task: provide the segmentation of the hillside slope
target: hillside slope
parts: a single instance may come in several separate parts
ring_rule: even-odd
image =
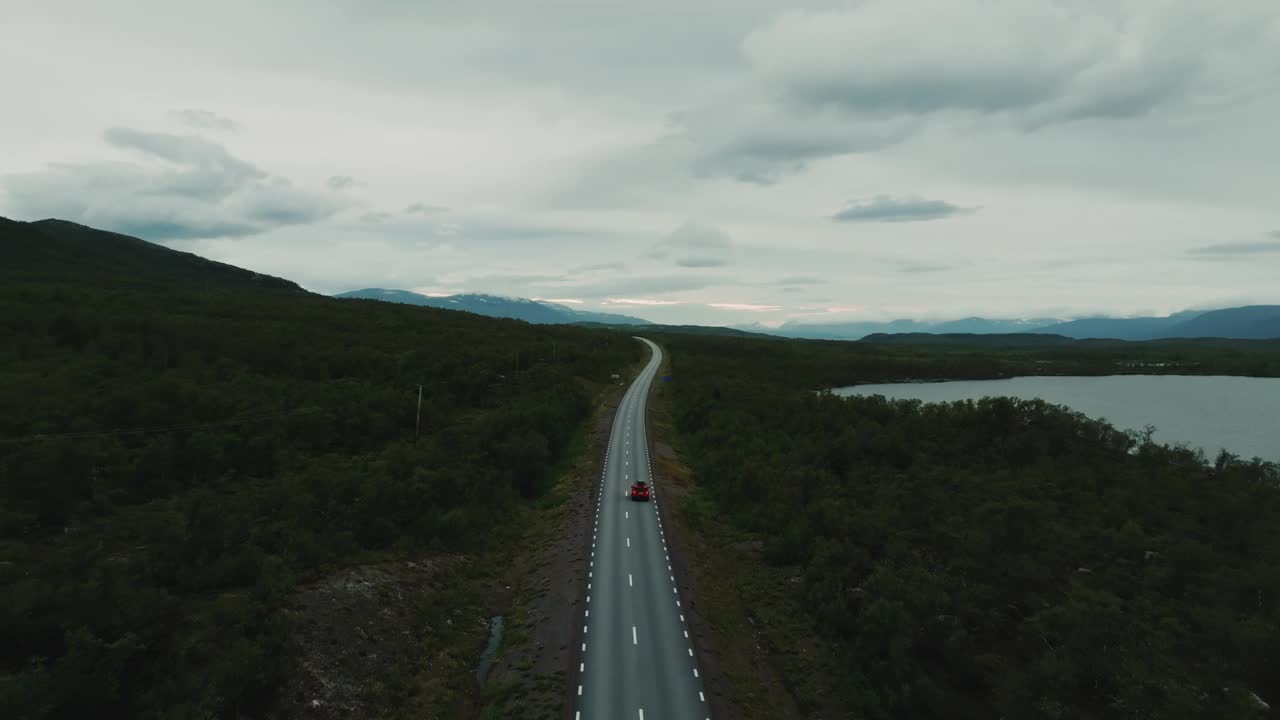
[[[477,713],[473,670],[487,608],[466,606],[460,589],[470,557],[503,543],[512,514],[541,500],[554,465],[562,461],[591,411],[593,392],[640,357],[641,345],[600,330],[524,323],[387,303],[342,302],[271,282],[261,288],[253,273],[90,232],[6,222],[0,229],[5,275],[0,285],[0,505],[0,705],[6,718],[143,717],[313,717],[307,698],[281,692],[300,674],[319,672],[297,655],[297,633],[318,634],[324,646],[367,633],[351,605],[331,609],[346,625],[320,624],[299,601],[335,586],[387,615],[385,641],[359,645],[381,672],[375,682],[350,689],[364,703],[349,716],[475,717]],[[425,566],[460,567],[458,580],[436,580],[399,602],[332,579],[334,572],[373,561]],[[351,684],[358,673],[331,666],[323,677]],[[391,649],[410,661],[391,663]]]
[[[122,278],[134,280],[184,283],[188,285],[268,289],[305,292],[293,282],[203,258],[194,254],[178,251],[133,237],[88,227],[67,221],[50,219],[27,223],[0,218],[0,273],[65,276],[75,274],[83,281]]]
[[[1164,331],[1161,337],[1216,337],[1246,339],[1263,339],[1280,338],[1280,305],[1258,305],[1210,311],[1180,322]]]

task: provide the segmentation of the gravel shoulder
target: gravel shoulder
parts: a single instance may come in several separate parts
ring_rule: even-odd
[[[572,719],[574,700],[570,682],[579,661],[580,624],[576,621],[584,604],[588,553],[596,487],[595,480],[603,469],[604,454],[618,405],[633,372],[597,392],[596,411],[574,450],[576,458],[546,499],[522,518],[522,538],[502,581],[509,595],[506,611],[509,629],[483,692],[485,702],[482,718]]]
[[[511,522],[483,553],[376,560],[340,569],[300,589],[295,611],[300,668],[285,691],[275,717],[332,720],[356,718],[408,718],[421,719],[489,718],[554,719],[571,715],[570,671],[576,667],[575,620],[583,604],[593,493],[616,408],[627,384],[621,379],[614,384],[593,386],[597,407],[568,452],[556,484],[544,497],[517,510]],[[490,620],[497,615],[504,618],[503,637],[483,684],[476,669],[490,636]]]
[[[667,396],[673,388],[659,380],[651,391],[648,425],[655,479],[655,489],[682,597],[687,598],[689,620],[713,718],[717,720],[813,720],[851,717],[838,700],[841,689],[831,649],[804,619],[799,568],[770,566],[762,557],[760,540],[738,531],[714,515],[700,499],[696,481],[678,454],[679,441]],[[659,377],[670,373],[665,365]]]

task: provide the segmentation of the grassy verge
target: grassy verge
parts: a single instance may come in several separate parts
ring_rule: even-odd
[[[719,717],[735,717],[747,720],[776,720],[841,717],[840,683],[831,670],[836,666],[829,645],[817,636],[803,611],[799,568],[769,566],[761,556],[761,542],[721,521],[714,502],[680,460],[680,438],[673,421],[670,396],[675,387],[663,382],[655,388],[651,401],[655,472],[664,482],[664,493],[673,512],[674,535],[684,547],[703,627],[694,632],[707,635],[715,655],[704,659],[706,682],[715,699]],[[670,374],[666,366],[660,375]]]
[[[576,615],[570,601],[581,591],[592,482],[600,470],[615,408],[631,377],[641,369],[639,364],[626,374],[628,380],[594,388],[595,410],[590,421],[579,429],[557,472],[555,485],[537,502],[522,509],[512,526],[516,531],[504,571],[509,594],[506,604],[507,628],[490,677],[481,692],[481,719],[516,718],[535,720],[560,718],[566,705],[572,654],[570,644]]]
[[[318,718],[558,718],[563,707],[567,665],[539,643],[540,623],[547,622],[546,596],[553,583],[564,583],[550,561],[581,547],[569,526],[578,496],[588,491],[603,452],[599,434],[625,386],[594,384],[590,389],[596,402],[592,418],[580,425],[558,463],[547,473],[552,485],[535,500],[518,506],[505,524],[495,528],[483,551],[467,554],[383,558],[341,569],[301,590],[297,610],[302,669],[288,689],[278,716]],[[486,683],[480,684],[475,671],[489,636],[489,619],[496,614],[505,617],[503,636]]]

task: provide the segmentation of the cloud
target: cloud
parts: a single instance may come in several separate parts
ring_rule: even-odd
[[[605,271],[620,271],[625,269],[626,263],[619,261],[614,262],[607,262],[584,265],[571,268],[568,272],[574,275]]]
[[[234,187],[247,180],[264,179],[268,174],[255,166],[232,156],[222,145],[208,141],[196,136],[151,132],[119,127],[114,127],[106,130],[102,136],[107,143],[122,149],[131,150],[163,160],[178,166],[185,166],[199,170],[199,174],[185,176],[189,179],[206,180],[210,179],[225,180],[229,187]],[[189,191],[195,188],[189,185],[180,185],[177,189]]]
[[[585,300],[578,298],[533,298],[534,301],[553,303],[575,305],[585,304]]]
[[[1207,6],[1162,4],[1158,11],[1139,2],[1061,2],[1050,0],[865,0],[852,8],[816,11],[793,10],[775,15],[744,34],[740,49],[746,72],[669,115],[664,133],[610,154],[574,185],[573,199],[603,196],[605,204],[654,192],[652,179],[684,173],[694,178],[729,178],[756,185],[774,185],[823,159],[885,150],[935,128],[1037,130],[1084,120],[1107,121],[1130,120],[1173,107],[1216,107],[1262,91],[1262,78],[1280,71],[1272,33],[1274,11],[1267,2],[1234,3],[1229,14]]]
[[[1267,235],[1278,239],[1274,241],[1239,242],[1224,243],[1193,248],[1188,250],[1188,254],[1208,259],[1217,258],[1221,259],[1225,258],[1244,257],[1276,253],[1280,253],[1280,232],[1272,232]]]
[[[721,267],[731,264],[733,242],[729,235],[720,228],[691,221],[686,221],[666,236],[651,249],[649,257],[660,260],[671,259],[676,266],[688,268],[702,268]]]
[[[787,276],[773,281],[774,285],[792,286],[797,285],[812,285],[825,284],[828,280],[814,276]]]
[[[667,306],[684,304],[680,301],[640,298],[613,298],[611,297],[604,300],[604,304],[615,305],[650,306]]]
[[[1249,21],[1265,22],[1264,7],[1246,9],[1242,14],[1224,15],[1206,7],[1167,8],[1165,12],[1136,12],[1130,3],[1069,5],[1049,0],[922,0],[905,3],[894,0],[869,0],[852,9],[821,12],[790,12],[749,34],[742,47],[757,76],[775,93],[805,105],[871,114],[924,114],[959,111],[989,114],[1012,113],[1037,126],[1085,118],[1130,118],[1199,93],[1220,93],[1209,77],[1221,68],[1219,48],[1249,46],[1265,33]]]
[[[405,210],[405,214],[423,214],[423,215],[440,213],[449,211],[446,207],[428,205],[420,202],[409,205]]]
[[[190,127],[206,130],[233,132],[239,129],[239,124],[232,120],[211,111],[196,109],[183,109],[172,113],[180,122]]]
[[[954,267],[946,264],[923,261],[904,261],[899,264],[900,272],[913,274],[918,273],[925,273],[945,271]]]
[[[358,181],[353,177],[345,175],[335,175],[328,178],[326,183],[329,188],[335,190],[342,190],[357,185]]]
[[[833,215],[832,219],[838,222],[906,222],[939,220],[958,214],[972,212],[973,208],[964,208],[942,201],[924,199],[912,196],[897,197],[885,195],[878,195],[868,200],[853,201],[843,210]]]
[[[679,258],[675,261],[678,266],[689,268],[700,268],[721,267],[729,264],[728,260],[723,258],[704,256],[692,256]]]
[[[713,106],[674,115],[681,138],[692,145],[688,162],[696,176],[722,176],[757,185],[772,185],[803,170],[814,160],[882,149],[900,142],[916,130],[918,123],[914,119],[893,117],[853,119],[838,110],[818,108],[796,108],[791,104],[768,98],[730,97]]]
[[[714,309],[753,312],[769,312],[781,310],[781,306],[740,303],[710,303],[706,305]]]
[[[724,282],[710,277],[680,274],[681,275],[664,274],[660,275],[624,275],[614,279],[600,280],[584,283],[570,281],[546,287],[544,292],[588,298],[649,296],[668,293],[703,289]]]
[[[315,223],[332,215],[344,205],[332,196],[298,189],[285,178],[273,177],[260,168],[229,153],[224,146],[195,136],[165,134],[118,127],[107,130],[102,137],[109,145],[141,155],[144,163],[110,162],[87,164],[53,164],[42,172],[5,176],[0,180],[18,214],[29,217],[56,217],[157,241],[250,236],[285,226]]]
[[[393,217],[390,213],[382,212],[368,212],[360,216],[359,219],[361,223],[377,224],[385,222],[389,220]]]
[[[667,248],[684,249],[726,249],[732,246],[732,241],[729,235],[719,228],[688,221],[671,232],[663,241],[662,245]]]

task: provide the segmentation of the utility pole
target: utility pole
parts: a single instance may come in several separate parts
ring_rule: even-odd
[[[419,439],[420,421],[422,398],[423,385],[419,384],[418,386],[418,392],[417,411],[415,423],[415,442]]]

